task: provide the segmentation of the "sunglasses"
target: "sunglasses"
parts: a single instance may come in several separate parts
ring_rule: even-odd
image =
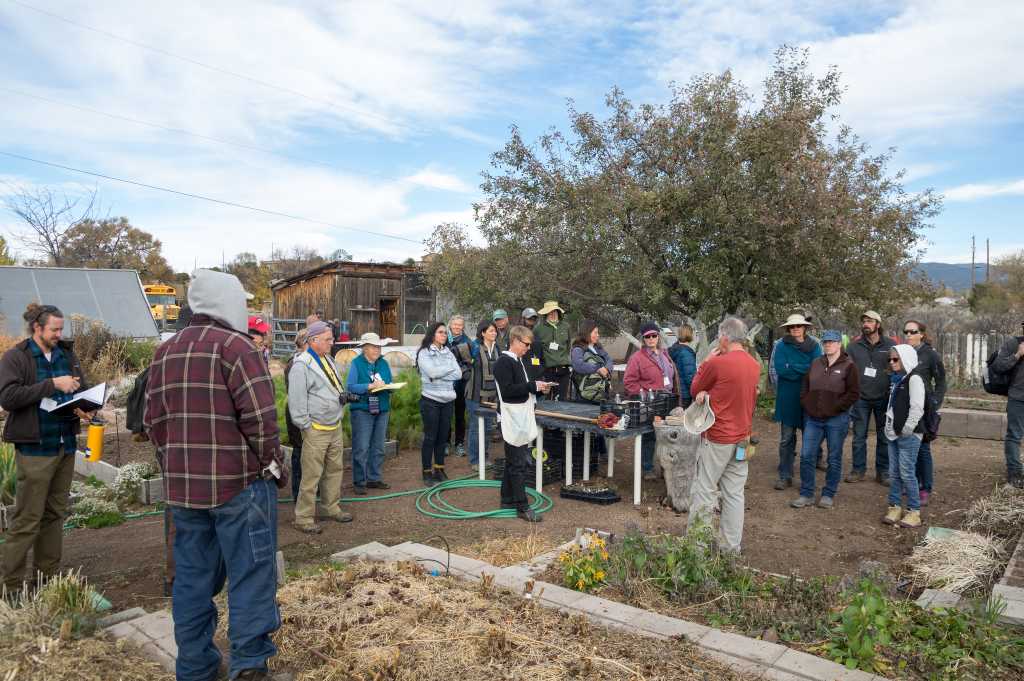
[[[904,329],[903,332],[904,335],[916,335],[921,333],[922,332],[918,329]]]
[[[659,337],[660,334],[656,333],[650,333],[643,335],[643,338],[646,339],[655,338]]]
[[[527,347],[531,347],[533,342],[521,341],[520,342]]]
[[[897,358],[889,358],[889,363],[899,363],[901,359]]]

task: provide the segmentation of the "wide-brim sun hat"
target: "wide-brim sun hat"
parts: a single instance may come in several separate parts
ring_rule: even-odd
[[[558,311],[564,315],[565,311],[559,305],[558,301],[554,300],[550,300],[545,302],[544,306],[538,311],[538,315],[546,315],[553,311]]]
[[[784,323],[779,326],[785,328],[792,326],[811,326],[811,323],[801,314],[795,313],[790,315]]]
[[[695,435],[700,435],[712,427],[715,422],[715,416],[710,406],[709,400],[702,402],[694,402],[687,408],[683,414],[683,426],[689,432]]]
[[[361,335],[357,342],[359,346],[372,345],[379,347],[383,347],[396,341],[394,339],[388,338],[381,339],[377,333],[369,332]]]

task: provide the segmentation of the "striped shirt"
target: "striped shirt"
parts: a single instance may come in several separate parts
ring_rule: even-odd
[[[190,325],[158,348],[150,369],[144,426],[161,455],[166,499],[169,505],[197,508],[211,508],[222,505],[262,476],[262,470],[274,460],[281,466],[281,457],[273,383],[261,354],[245,334],[234,331],[204,315],[194,315]],[[286,478],[283,472],[278,484],[283,485]]]
[[[23,455],[36,456],[54,456],[63,449],[65,455],[74,455],[77,445],[78,417],[58,417],[40,408],[38,410],[40,439],[38,443],[16,443],[16,450]],[[28,347],[36,363],[36,381],[41,382],[57,377],[73,375],[66,353],[58,346],[54,346],[49,360],[34,339],[29,339]],[[57,391],[50,397],[59,402],[67,402],[72,396]]]

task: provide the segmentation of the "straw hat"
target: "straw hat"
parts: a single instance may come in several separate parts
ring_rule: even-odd
[[[802,314],[795,313],[790,315],[789,316],[785,323],[781,324],[780,327],[801,326],[813,326]]]
[[[683,426],[689,432],[695,435],[700,435],[712,427],[715,422],[715,416],[710,406],[709,400],[702,402],[693,402],[685,411],[683,415]]]
[[[558,301],[550,300],[545,302],[544,306],[538,311],[538,315],[546,315],[553,311],[558,310],[563,316],[566,312],[559,306]]]

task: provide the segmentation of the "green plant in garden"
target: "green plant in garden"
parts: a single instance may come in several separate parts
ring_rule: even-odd
[[[609,557],[605,540],[593,534],[586,534],[581,541],[560,554],[558,559],[563,568],[564,574],[563,581],[567,587],[584,592],[590,591],[603,585],[606,580]]]
[[[13,444],[7,443],[0,443],[0,506],[13,504],[15,499],[17,475],[15,449]]]
[[[158,344],[154,341],[136,340],[128,340],[125,346],[125,356],[128,370],[135,371],[141,371],[151,364]]]
[[[826,649],[832,659],[843,664],[850,669],[859,669],[866,671],[885,672],[889,665],[877,655],[877,646],[889,646],[892,642],[892,611],[886,598],[877,585],[869,579],[862,579],[846,608],[835,616],[839,624],[836,638],[828,644]]]
[[[119,469],[113,484],[113,491],[115,499],[124,503],[129,503],[135,500],[139,484],[144,480],[154,477],[157,472],[155,467],[148,462],[130,462]]]
[[[119,524],[124,521],[124,517],[117,503],[114,490],[102,484],[86,484],[74,481],[71,488],[72,502],[71,511],[66,523],[71,526],[96,528]]]

